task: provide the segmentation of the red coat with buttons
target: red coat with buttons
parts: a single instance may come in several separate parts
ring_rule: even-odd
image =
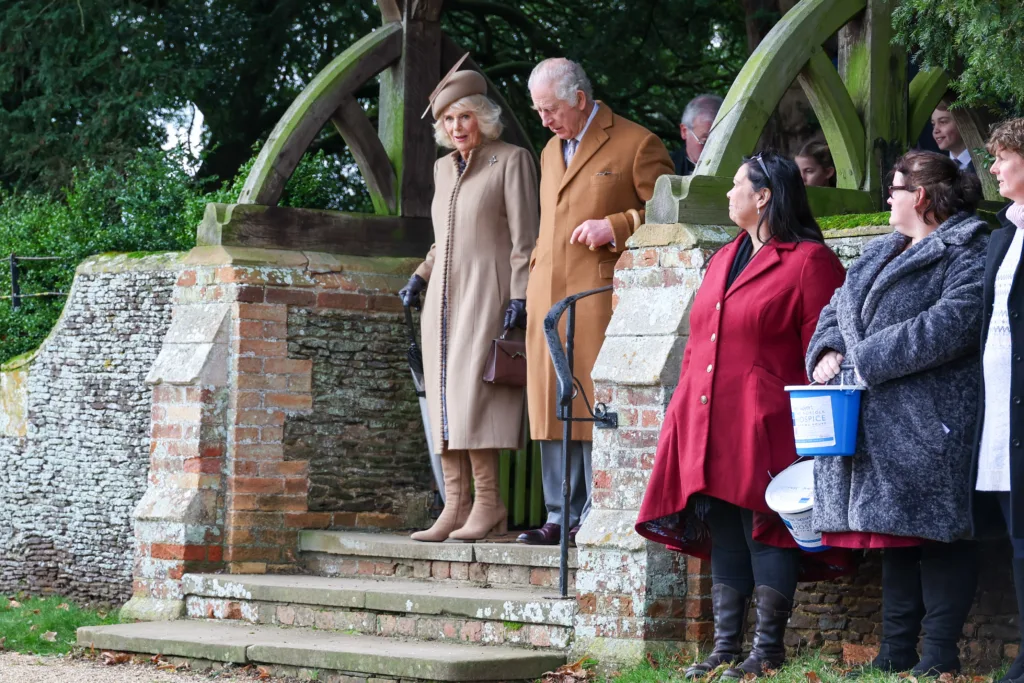
[[[759,250],[727,291],[726,280],[740,241],[736,239],[713,255],[690,311],[690,334],[684,354],[679,382],[667,409],[653,469],[636,526],[639,534],[680,551],[708,558],[711,540],[691,518],[686,504],[698,492],[755,511],[754,539],[779,547],[797,547],[779,518],[767,507],[764,493],[772,477],[797,460],[789,401],[783,386],[807,383],[803,358],[821,311],[844,280],[844,269],[833,251],[819,242],[782,243],[772,239]]]

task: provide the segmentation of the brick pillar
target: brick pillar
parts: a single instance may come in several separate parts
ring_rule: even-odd
[[[123,610],[124,617],[140,619],[173,619],[183,615],[182,575],[187,572],[226,570],[235,573],[286,572],[295,566],[298,530],[307,522],[308,463],[284,460],[283,429],[287,414],[311,409],[311,361],[287,358],[287,305],[315,305],[315,281],[305,272],[309,257],[289,252],[259,252],[266,261],[261,266],[219,265],[215,261],[231,255],[197,248],[189,260],[201,262],[182,271],[175,290],[173,319],[162,350],[146,382],[154,384],[149,487],[136,510],[136,560],[133,598]]]
[[[724,228],[678,224],[643,226],[629,242],[615,269],[615,310],[593,374],[597,399],[619,414],[618,430],[595,430],[593,458],[594,470],[593,510],[578,535],[579,563],[576,585],[579,606],[574,645],[575,653],[593,655],[605,663],[627,664],[639,661],[649,651],[684,647],[691,651],[711,636],[710,579],[707,564],[670,551],[637,535],[633,529],[654,459],[665,410],[677,381],[688,331],[688,313],[708,256],[730,238]]]

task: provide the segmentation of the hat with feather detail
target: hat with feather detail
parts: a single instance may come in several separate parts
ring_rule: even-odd
[[[451,69],[441,80],[429,97],[430,103],[420,118],[425,118],[428,113],[432,114],[435,120],[452,104],[462,98],[473,95],[485,95],[487,90],[486,80],[482,74],[474,70],[458,71],[459,67],[468,59],[470,53],[466,52],[455,64]]]

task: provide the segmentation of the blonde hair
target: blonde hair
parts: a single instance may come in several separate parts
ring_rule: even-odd
[[[502,108],[484,95],[469,95],[456,101],[449,106],[433,124],[435,142],[442,148],[453,149],[456,147],[445,129],[443,121],[444,117],[449,111],[454,112],[466,111],[475,115],[482,138],[486,141],[492,141],[499,138],[504,128],[501,118]]]

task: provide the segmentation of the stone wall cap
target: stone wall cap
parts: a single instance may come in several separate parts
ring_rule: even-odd
[[[88,257],[77,266],[76,273],[81,274],[113,273],[139,271],[175,271],[179,269],[186,256],[186,252],[128,252],[124,253],[105,253]]]

